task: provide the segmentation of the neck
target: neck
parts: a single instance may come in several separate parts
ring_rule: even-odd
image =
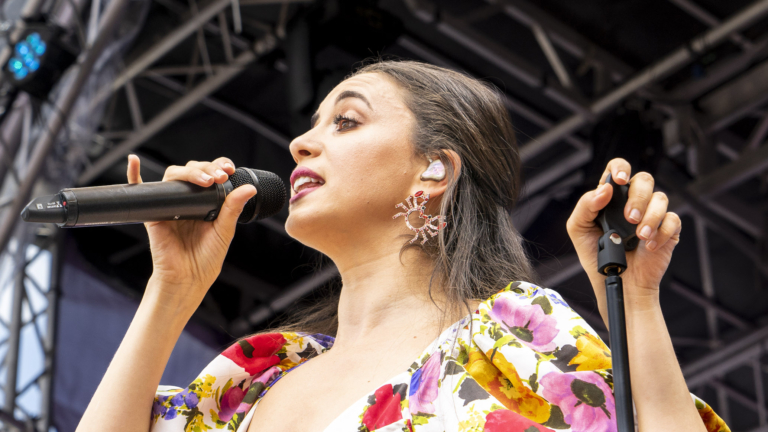
[[[383,338],[391,338],[418,330],[421,334],[437,336],[438,332],[453,322],[439,323],[442,313],[438,307],[444,309],[446,305],[443,293],[443,286],[436,281],[432,287],[432,301],[429,295],[429,281],[434,267],[432,262],[420,249],[410,248],[400,256],[399,244],[389,251],[376,255],[364,257],[356,256],[350,261],[334,260],[340,272],[343,284],[338,309],[339,324],[334,349],[338,351],[361,348]]]

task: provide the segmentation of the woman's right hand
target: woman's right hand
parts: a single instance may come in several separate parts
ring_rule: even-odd
[[[151,277],[164,292],[160,293],[164,299],[171,299],[181,305],[197,308],[208,290],[220,273],[223,262],[236,229],[237,220],[246,202],[257,193],[253,185],[242,185],[228,194],[216,220],[212,222],[197,220],[188,220],[149,222],[144,223],[148,233],[153,264],[153,273]],[[182,180],[206,187],[218,183],[224,183],[235,171],[234,163],[228,158],[222,157],[210,162],[189,161],[185,166],[169,166],[166,170],[162,181]],[[128,155],[127,177],[130,184],[142,183],[140,172],[140,162],[137,155]]]

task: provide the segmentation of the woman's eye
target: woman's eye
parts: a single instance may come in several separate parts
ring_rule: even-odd
[[[337,115],[333,122],[335,124],[340,126],[340,130],[345,130],[350,128],[354,126],[357,122],[355,119],[341,115]]]

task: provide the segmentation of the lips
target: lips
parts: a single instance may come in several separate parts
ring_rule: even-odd
[[[321,176],[310,169],[306,167],[298,167],[292,174],[290,179],[292,191],[296,193],[290,198],[290,203],[292,203],[298,199],[323,185],[325,181]]]

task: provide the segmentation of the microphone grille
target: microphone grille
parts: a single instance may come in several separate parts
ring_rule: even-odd
[[[228,179],[232,182],[233,189],[245,184],[253,184],[257,189],[258,193],[246,203],[238,220],[239,223],[247,223],[266,218],[272,216],[280,211],[286,203],[288,194],[286,186],[282,179],[274,173],[266,171],[249,168],[238,168],[234,174]]]

